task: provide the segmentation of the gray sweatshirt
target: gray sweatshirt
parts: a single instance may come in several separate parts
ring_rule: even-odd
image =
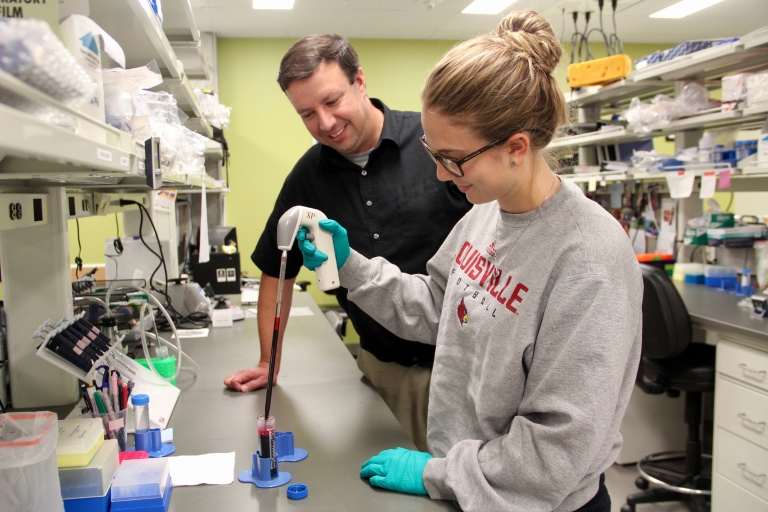
[[[570,512],[582,506],[597,493],[599,475],[615,461],[622,443],[619,427],[633,387],[641,349],[642,277],[627,235],[617,221],[566,179],[558,192],[538,210],[522,214],[501,214],[497,202],[475,206],[456,226],[427,266],[428,275],[406,275],[382,258],[367,259],[353,251],[340,273],[341,285],[350,289],[349,297],[379,322],[400,337],[437,345],[431,382],[427,433],[428,449],[435,458],[428,461],[422,478],[431,498],[456,500],[464,511]]]

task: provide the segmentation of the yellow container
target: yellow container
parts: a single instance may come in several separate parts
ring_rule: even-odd
[[[632,62],[629,56],[625,54],[621,54],[569,65],[567,69],[568,85],[573,88],[585,86],[605,84],[624,78],[632,71]]]
[[[57,463],[59,468],[88,466],[96,453],[104,442],[104,428],[100,418],[79,418],[58,421],[58,439],[56,447]]]

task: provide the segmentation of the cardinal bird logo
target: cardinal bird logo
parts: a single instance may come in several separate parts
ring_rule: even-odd
[[[457,314],[461,324],[463,325],[463,324],[467,323],[468,319],[468,312],[463,299],[462,300],[460,304],[457,309]]]

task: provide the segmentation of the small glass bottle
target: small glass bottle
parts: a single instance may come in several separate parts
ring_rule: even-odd
[[[150,428],[149,413],[149,397],[145,394],[132,395],[131,401],[134,409],[134,416],[135,432],[141,433],[148,432]]]

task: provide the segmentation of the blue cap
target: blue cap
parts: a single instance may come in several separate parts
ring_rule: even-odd
[[[149,402],[149,396],[145,394],[139,394],[131,396],[131,401],[134,406],[141,405],[147,405]]]
[[[303,499],[307,497],[308,493],[308,487],[304,484],[295,484],[287,487],[287,497],[294,500]]]

